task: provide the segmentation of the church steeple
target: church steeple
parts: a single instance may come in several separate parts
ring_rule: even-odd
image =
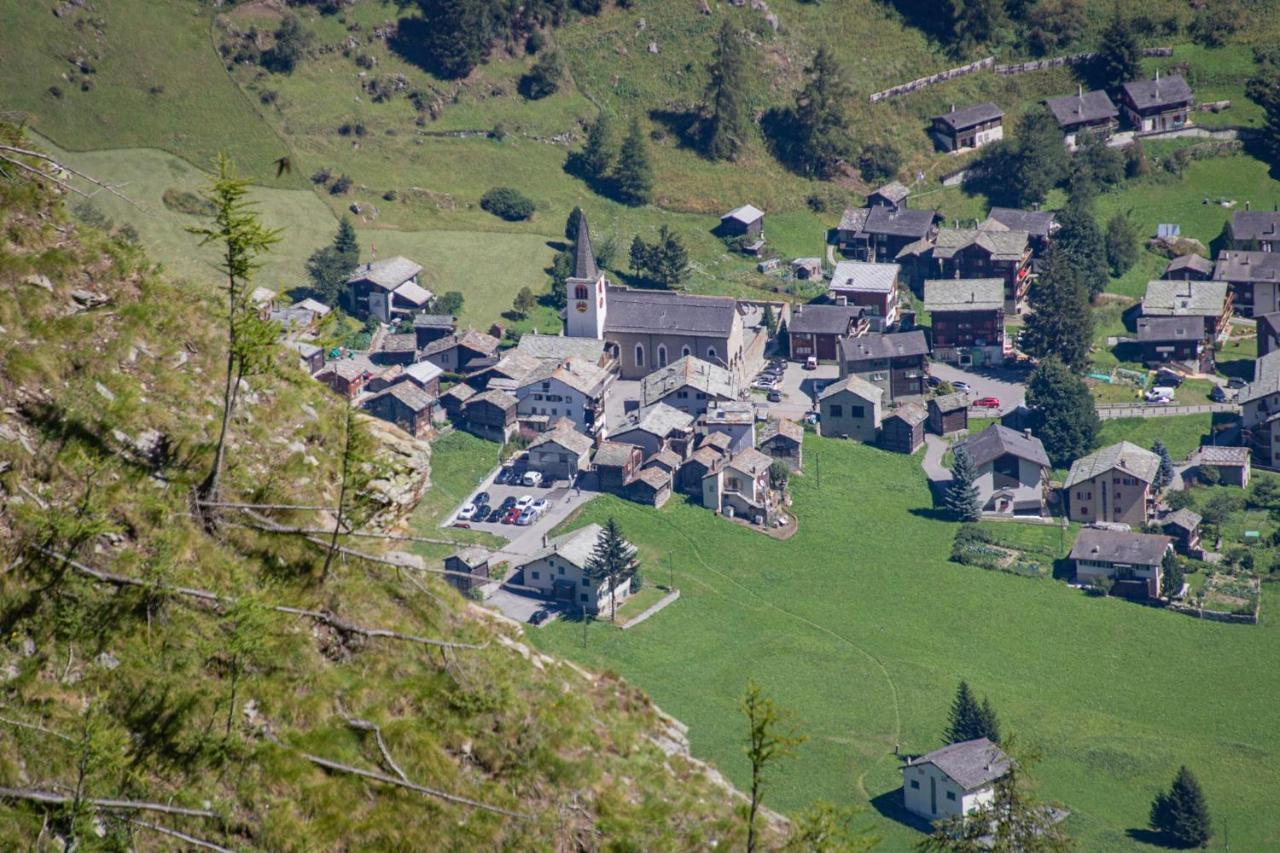
[[[566,336],[603,339],[607,312],[607,287],[604,274],[597,265],[585,214],[580,211],[577,219],[575,261],[573,273],[565,282],[566,296],[565,329]]]
[[[578,215],[575,266],[572,278],[595,282],[599,274],[594,254],[585,213],[579,210]]]

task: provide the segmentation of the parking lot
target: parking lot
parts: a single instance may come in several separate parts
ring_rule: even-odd
[[[979,370],[966,370],[940,362],[930,362],[929,373],[939,379],[949,382],[963,381],[969,385],[969,395],[971,400],[993,397],[999,400],[999,408],[990,410],[992,416],[1006,413],[1025,403],[1025,373],[1011,368],[990,368]]]

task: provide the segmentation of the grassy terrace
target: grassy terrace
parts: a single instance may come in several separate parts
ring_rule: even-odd
[[[962,676],[994,702],[1007,729],[1044,749],[1041,793],[1068,805],[1083,849],[1115,849],[1132,845],[1128,830],[1144,827],[1150,797],[1182,762],[1196,768],[1218,819],[1229,821],[1233,846],[1258,850],[1280,838],[1280,825],[1267,792],[1280,781],[1280,713],[1273,700],[1280,688],[1280,670],[1256,664],[1280,654],[1280,632],[1266,615],[1275,604],[1273,588],[1265,586],[1263,624],[1255,628],[1211,624],[1115,600],[1092,599],[1054,581],[1026,579],[947,562],[954,525],[936,518],[916,460],[849,443],[807,436],[805,475],[793,481],[800,532],[785,544],[769,540],[676,499],[659,512],[606,497],[592,502],[572,525],[615,517],[640,549],[651,579],[667,572],[662,557],[670,553],[682,600],[630,632],[593,625],[584,649],[579,626],[556,624],[534,636],[536,644],[592,665],[616,669],[691,726],[694,749],[743,784],[747,774],[737,702],[748,675],[797,713],[812,739],[774,773],[773,804],[786,810],[819,798],[871,807],[863,819],[885,838],[885,849],[903,850],[918,837],[882,813],[899,797],[900,778],[892,749],[922,751],[936,747],[955,682]],[[1057,528],[1022,529],[1006,523],[995,530],[1008,545],[1061,554]],[[813,475],[816,456],[822,457],[822,489]],[[1236,784],[1246,772],[1257,784]]]

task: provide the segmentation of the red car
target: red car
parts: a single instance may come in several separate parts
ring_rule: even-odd
[[[988,396],[976,400],[973,405],[977,407],[999,409],[1001,404],[999,398]]]
[[[513,524],[519,518],[522,513],[521,509],[513,507],[505,513],[501,520],[501,524]]]

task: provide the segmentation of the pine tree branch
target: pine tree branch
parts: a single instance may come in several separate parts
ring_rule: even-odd
[[[135,811],[153,811],[167,814],[218,819],[222,816],[210,810],[188,808],[152,802],[105,798],[80,797],[80,802],[108,810]],[[70,805],[77,799],[73,794],[61,794],[51,791],[35,789],[0,787],[0,799],[16,799],[55,805]]]

